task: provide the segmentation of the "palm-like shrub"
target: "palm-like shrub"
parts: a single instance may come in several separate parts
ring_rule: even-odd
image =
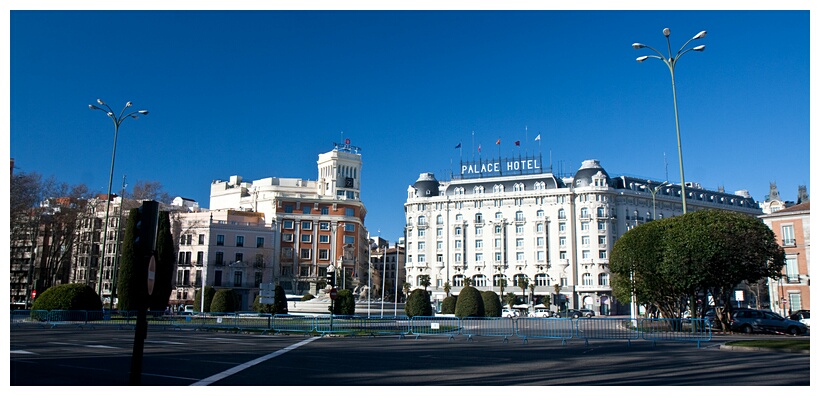
[[[458,296],[455,311],[455,316],[460,318],[469,317],[483,317],[485,316],[483,299],[480,292],[472,286],[464,286]]]

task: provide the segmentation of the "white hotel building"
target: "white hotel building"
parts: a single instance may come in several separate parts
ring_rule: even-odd
[[[461,173],[449,181],[438,181],[432,173],[422,173],[417,181],[408,188],[406,204],[407,281],[415,288],[420,287],[419,275],[429,275],[433,299],[440,301],[445,297],[444,284],[449,281],[452,294],[458,294],[468,277],[479,290],[492,290],[500,294],[499,279],[507,279],[504,295],[511,292],[522,295],[517,278],[524,277],[535,286],[534,293],[526,292],[527,300],[553,295],[553,310],[556,302],[567,308],[590,308],[603,315],[629,312],[629,301],[621,304],[613,299],[610,279],[609,256],[615,241],[630,228],[648,221],[682,214],[680,185],[671,184],[625,176],[610,177],[597,160],[585,160],[573,177],[559,178],[548,169],[542,169],[540,158],[532,158],[522,161],[489,160],[482,163],[462,164]],[[754,215],[761,215],[760,207],[745,190],[732,194],[702,189],[697,183],[686,183],[687,210],[721,209]],[[556,299],[555,284],[559,285],[560,294]]]

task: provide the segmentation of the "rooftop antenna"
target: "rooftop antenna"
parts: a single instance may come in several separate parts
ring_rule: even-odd
[[[664,151],[664,155],[665,171],[665,180],[669,180],[668,173],[668,162],[666,157],[666,153]]]

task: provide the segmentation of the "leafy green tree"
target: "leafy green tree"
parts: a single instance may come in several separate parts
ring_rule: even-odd
[[[275,314],[274,304],[264,304],[260,301],[262,297],[259,295],[257,295],[253,303],[253,310],[256,312],[270,314]]]
[[[455,312],[455,308],[457,300],[456,296],[447,296],[442,302],[441,309],[441,313],[444,314],[454,314]]]
[[[347,289],[340,289],[337,293],[337,298],[333,305],[334,305],[334,315],[355,315],[355,299],[353,294],[351,290]]]
[[[483,302],[484,310],[485,317],[501,317],[502,308],[501,306],[500,297],[493,291],[482,291],[481,294]]]
[[[176,258],[169,214],[167,211],[160,211],[158,219],[158,225],[156,247],[156,271],[153,292],[149,297],[149,309],[157,311],[165,310],[168,304],[173,287],[174,270]]]
[[[504,300],[505,304],[510,306],[511,307],[517,303],[518,297],[512,292],[510,292],[505,295],[504,296]]]
[[[451,285],[449,281],[446,281],[443,286],[446,296],[449,296],[450,294],[451,289]]]
[[[718,319],[726,329],[728,319],[722,312],[728,308],[731,294],[737,285],[745,281],[753,282],[768,277],[777,278],[786,260],[782,248],[778,246],[770,229],[754,217],[725,211],[703,210],[672,218],[653,221],[634,228],[619,238],[614,247],[610,260],[610,267],[613,274],[613,292],[618,299],[628,301],[633,291],[639,304],[655,307],[666,317],[676,317],[698,293],[708,293],[714,297]]]
[[[432,316],[432,308],[429,295],[427,291],[423,289],[415,289],[410,294],[405,305],[405,312],[408,317],[423,316]]]
[[[211,303],[210,309],[211,307],[212,312],[227,313],[231,313],[236,311],[236,306],[237,304],[235,292],[231,289],[220,289],[216,291],[216,292]]]
[[[204,312],[211,312],[211,306],[213,299],[215,295],[215,289],[210,286],[205,286],[205,299]],[[201,289],[196,291],[194,301],[193,307],[194,311],[198,311],[202,308],[201,301],[201,294],[202,296]]]
[[[457,299],[455,311],[455,316],[460,318],[469,317],[485,317],[485,312],[483,300],[480,292],[475,288],[471,286],[464,286],[460,292]]]
[[[97,311],[102,310],[102,302],[95,290],[86,284],[66,284],[54,286],[46,290],[35,299],[32,305],[32,310],[78,310]]]

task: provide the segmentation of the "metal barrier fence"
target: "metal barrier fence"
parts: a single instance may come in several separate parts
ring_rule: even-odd
[[[566,341],[573,338],[576,333],[576,329],[572,319],[568,318],[538,318],[520,317],[514,320],[516,321],[515,333],[517,337],[522,338],[526,345],[528,338],[562,339],[562,345],[566,345]]]
[[[516,323],[512,318],[478,317],[469,317],[460,319],[460,333],[467,336],[470,342],[474,335],[479,336],[503,337],[503,342],[508,342],[508,338],[516,334]]]
[[[452,340],[452,338],[460,333],[461,325],[461,319],[454,317],[429,317],[415,316],[410,319],[408,327],[408,333],[415,335],[417,339],[424,335],[429,335],[448,336],[448,340]]]
[[[369,318],[356,316],[320,315],[316,316],[274,315],[245,312],[233,313],[212,313],[192,315],[170,315],[160,311],[148,311],[147,322],[150,327],[181,329],[236,331],[253,331],[283,333],[366,335],[397,335],[402,339],[407,334],[414,334],[416,339],[424,335],[435,336],[448,336],[448,341],[459,335],[466,335],[468,341],[472,341],[474,336],[503,337],[505,343],[512,335],[522,339],[525,345],[530,338],[561,339],[564,346],[569,339],[580,338],[589,346],[589,340],[626,340],[628,345],[639,339],[650,341],[655,345],[657,341],[673,341],[696,342],[699,349],[701,343],[712,341],[712,332],[708,322],[702,319],[642,319],[633,321],[629,319],[600,317],[572,319],[568,318],[459,318],[450,316]],[[133,329],[137,320],[137,311],[74,311],[60,310],[44,311],[16,310],[11,312],[11,326],[37,325],[42,327],[71,326],[91,329],[104,326]]]

